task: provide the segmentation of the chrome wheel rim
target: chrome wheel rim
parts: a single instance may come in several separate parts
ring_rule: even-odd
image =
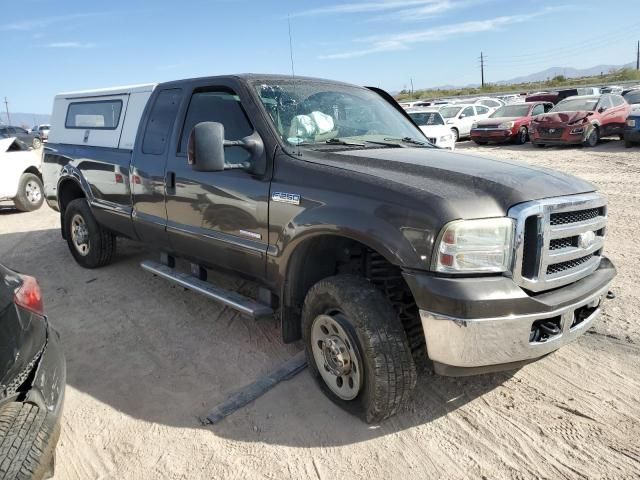
[[[338,320],[343,315],[339,313],[332,315],[318,315],[313,322],[311,330],[311,347],[315,363],[319,372],[325,383],[333,393],[343,400],[353,400],[358,394],[362,386],[362,369],[351,339]]]
[[[40,188],[38,184],[34,181],[28,181],[25,187],[25,195],[28,201],[33,204],[37,204],[42,198],[42,193]]]
[[[90,248],[89,234],[88,229],[83,217],[78,214],[73,216],[71,223],[71,231],[72,241],[76,250],[80,255],[84,256],[88,255]]]
[[[40,147],[41,143],[41,141],[37,138],[33,140],[33,148],[36,149]]]

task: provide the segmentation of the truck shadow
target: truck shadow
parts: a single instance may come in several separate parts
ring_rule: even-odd
[[[256,401],[213,426],[203,426],[199,420],[231,393],[268,373],[300,350],[300,345],[283,345],[277,323],[271,320],[257,322],[243,317],[193,293],[171,285],[141,270],[138,262],[155,256],[139,244],[128,241],[118,242],[119,253],[114,264],[99,270],[85,270],[74,264],[58,229],[0,235],[0,262],[37,277],[44,291],[45,309],[52,324],[60,332],[67,361],[67,386],[65,416],[76,417],[78,413],[96,415],[105,405],[135,419],[174,427],[206,429],[214,435],[240,441],[302,447],[344,445],[382,436],[431,422],[475,400],[508,380],[512,374],[496,374],[465,378],[447,378],[434,375],[426,361],[420,367],[420,376],[410,404],[394,417],[378,426],[367,425],[339,408],[322,394],[307,371],[279,385]],[[238,280],[219,276],[218,282],[245,291],[253,287]]]

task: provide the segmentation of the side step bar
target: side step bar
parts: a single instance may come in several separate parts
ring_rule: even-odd
[[[266,305],[244,296],[238,293],[220,288],[208,282],[199,279],[186,273],[180,272],[161,263],[152,261],[143,261],[140,266],[145,270],[165,279],[173,282],[181,286],[206,296],[245,315],[255,318],[260,318],[272,316],[274,312],[272,308]]]

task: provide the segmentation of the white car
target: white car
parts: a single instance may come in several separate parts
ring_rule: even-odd
[[[480,119],[486,118],[493,112],[490,108],[486,106],[478,104],[454,104],[444,106],[438,110],[445,120],[446,124],[450,129],[454,136],[455,141],[458,141],[460,138],[469,137],[472,126],[474,122]]]
[[[450,128],[446,125],[445,121],[437,109],[410,109],[406,112],[419,127],[431,143],[440,148],[455,150],[455,138]]]
[[[8,200],[13,202],[16,208],[21,211],[32,211],[40,208],[44,200],[42,178],[41,173],[42,149],[29,149],[21,142],[16,141],[16,137],[0,138],[0,201]]]
[[[505,102],[496,98],[485,97],[476,99],[473,103],[477,105],[482,105],[488,107],[494,111],[498,108],[505,105]]]

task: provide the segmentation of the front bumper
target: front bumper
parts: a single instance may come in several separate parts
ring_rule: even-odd
[[[475,129],[472,129],[470,135],[472,140],[481,142],[498,143],[507,142],[513,140],[516,136],[518,132],[514,133],[511,129],[501,129],[497,128],[491,129],[486,129],[479,128]]]
[[[588,277],[564,287],[532,296],[505,277],[463,278],[445,278],[427,274],[405,273],[405,277],[418,303],[429,358],[433,360],[437,373],[456,376],[502,370],[535,360],[556,350],[584,333],[600,315],[602,302],[616,273],[615,267],[604,257],[599,268]],[[550,321],[558,324],[560,332],[543,341],[530,340],[532,329],[542,321]]]

